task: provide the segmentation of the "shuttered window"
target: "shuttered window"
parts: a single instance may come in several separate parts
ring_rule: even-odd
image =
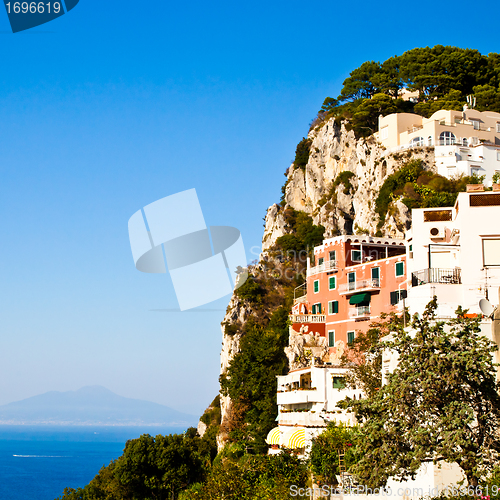
[[[404,262],[397,262],[395,267],[396,271],[396,277],[403,276],[404,274]]]
[[[352,344],[354,341],[355,337],[355,333],[354,331],[350,331],[348,332],[347,333],[347,342],[348,344]]]
[[[328,311],[330,315],[333,314],[337,314],[338,312],[338,301],[329,301],[328,306],[329,304],[329,311]]]
[[[319,291],[319,280],[315,280],[314,283],[314,293],[318,293]]]
[[[330,347],[334,347],[335,343],[335,332],[336,331],[332,330],[328,332],[329,346]]]
[[[336,288],[336,278],[334,277],[329,277],[329,290],[332,290]]]

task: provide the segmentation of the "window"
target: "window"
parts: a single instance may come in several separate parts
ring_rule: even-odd
[[[338,301],[329,301],[328,306],[328,312],[330,315],[339,313],[338,312]]]
[[[467,138],[463,138],[462,140],[462,144],[463,146],[467,146],[468,145],[468,141]]]
[[[345,381],[343,377],[335,376],[332,377],[333,388],[338,389],[344,389],[345,387]]]
[[[474,130],[479,130],[480,128],[480,124],[478,120],[471,120],[471,122],[473,126]]]
[[[352,273],[348,273],[348,290],[354,290],[356,287],[356,273],[354,272],[350,272]]]
[[[348,331],[347,334],[347,341],[348,345],[353,344],[355,337],[355,332],[353,331]]]
[[[321,314],[321,303],[317,303],[312,305],[312,314]]]
[[[382,128],[380,132],[381,141],[382,140],[388,139],[389,131],[389,127],[387,126],[383,128]]]
[[[452,132],[446,131],[445,131],[441,133],[439,137],[440,145],[453,145],[455,142],[455,136]]]
[[[500,122],[497,122],[496,125],[496,132],[499,133],[500,133]]]
[[[318,263],[318,265],[322,265],[324,262],[324,258],[319,258]]]
[[[396,277],[399,277],[404,275],[404,262],[397,262],[395,266],[396,273]]]
[[[427,143],[428,146],[432,146],[433,144],[433,140],[432,136],[428,136]]]
[[[471,166],[470,171],[470,175],[473,176],[479,176],[480,167],[475,166]]]
[[[422,146],[424,145],[424,141],[423,137],[414,137],[410,142],[410,146],[414,147],[417,146]]]
[[[359,250],[351,250],[351,260],[354,262],[360,262],[361,260],[361,251]]]
[[[486,266],[500,266],[500,239],[483,239],[483,264],[486,268]]]
[[[497,151],[497,161],[500,161],[500,151]]]
[[[396,291],[390,292],[390,295],[391,305],[395,305],[402,299],[407,297],[407,291],[405,290],[398,290]]]
[[[335,345],[335,332],[334,330],[330,330],[329,332],[328,330],[328,337],[329,347],[334,347]]]
[[[330,251],[329,254],[329,260],[332,261],[336,261],[336,251]]]
[[[318,293],[319,291],[319,280],[315,280],[314,283],[314,293]]]
[[[329,290],[332,290],[336,288],[336,278],[332,276],[333,277],[329,277]]]
[[[371,276],[372,280],[379,280],[380,278],[380,268],[378,267],[373,267],[371,270]]]

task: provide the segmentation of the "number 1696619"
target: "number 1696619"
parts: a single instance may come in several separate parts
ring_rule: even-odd
[[[13,13],[17,14],[22,13],[24,14],[29,13],[33,14],[37,13],[41,14],[46,13],[53,13],[57,14],[61,11],[62,7],[60,2],[9,2],[4,5],[6,5],[8,14]]]

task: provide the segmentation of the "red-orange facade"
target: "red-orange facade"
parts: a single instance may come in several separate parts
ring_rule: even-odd
[[[350,236],[344,235],[325,240],[322,245],[314,248],[314,263],[308,262],[307,280],[303,291],[297,289],[292,314],[293,329],[298,331],[316,332],[327,338],[330,352],[334,353],[338,348],[342,349],[355,338],[357,332],[367,330],[371,322],[380,316],[382,312],[401,311],[402,301],[406,296],[407,280],[406,257],[406,248],[404,240],[380,238],[365,236]]]

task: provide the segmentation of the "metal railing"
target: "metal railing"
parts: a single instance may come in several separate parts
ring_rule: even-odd
[[[370,306],[359,306],[349,311],[349,316],[352,318],[357,318],[370,316]]]
[[[300,285],[294,289],[294,302],[298,302],[301,298],[300,302],[304,301],[306,297],[307,289],[306,283],[302,283],[304,284]]]
[[[430,283],[453,284],[461,284],[461,269],[459,268],[450,269],[432,268],[428,268],[412,273],[411,280],[412,286],[418,286]]]
[[[326,321],[326,315],[324,314],[293,314],[289,316],[290,320],[294,323],[325,323]]]
[[[339,286],[339,293],[351,292],[352,291],[357,291],[365,289],[371,289],[380,288],[380,279],[379,278],[375,279],[361,280],[347,283]]]
[[[331,271],[333,270],[337,270],[338,264],[337,266],[337,261],[330,260],[322,263],[309,269],[307,275],[309,276],[323,272]]]

